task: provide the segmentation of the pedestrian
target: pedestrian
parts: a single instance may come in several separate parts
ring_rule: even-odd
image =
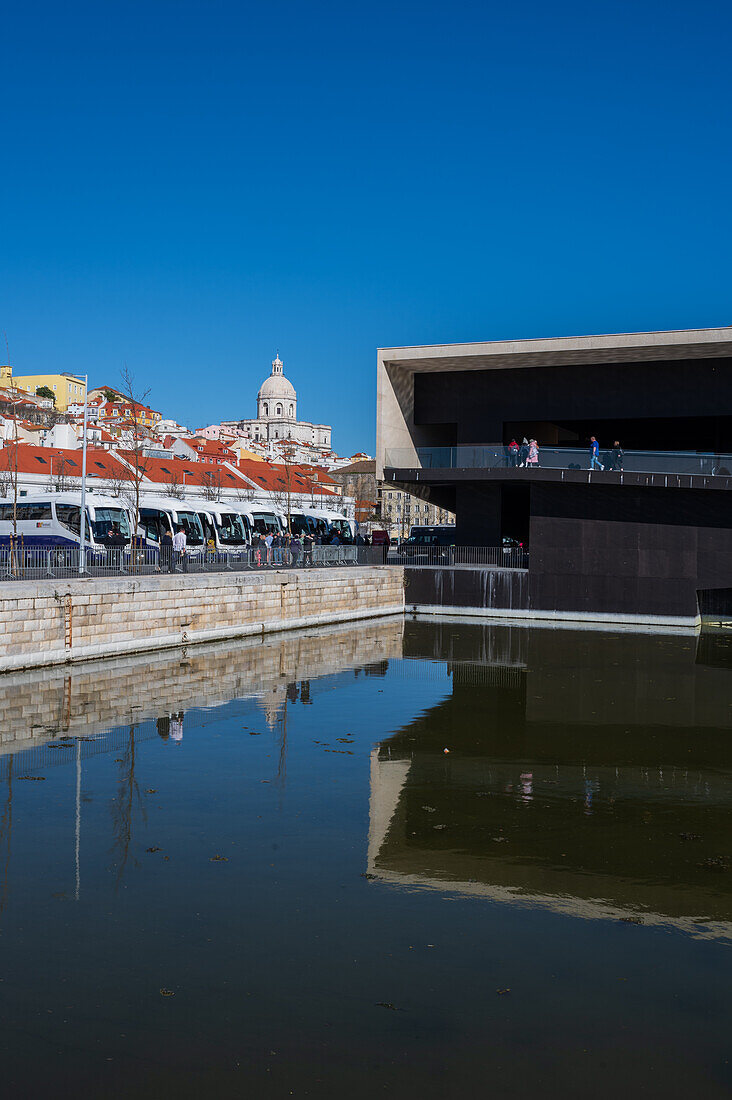
[[[355,544],[358,546],[364,546],[365,542],[364,538],[360,531],[356,534]]]
[[[333,535],[330,541],[331,545],[336,546],[341,546],[341,541],[337,531],[332,534]]]
[[[518,466],[519,458],[519,446],[516,440],[513,437],[507,448],[508,454],[508,466],[514,468]]]
[[[169,529],[166,529],[162,535],[160,551],[161,570],[170,573],[174,573],[173,548],[173,538]]]
[[[302,548],[302,544],[299,537],[296,534],[290,541],[290,553],[293,567],[298,567],[300,555]]]
[[[173,713],[170,717],[169,726],[169,733],[171,741],[180,742],[183,740],[183,734],[184,712]]]
[[[255,563],[257,567],[261,567],[262,557],[262,538],[260,532],[254,531],[252,538],[252,550]]]
[[[530,466],[539,466],[539,451],[537,442],[535,439],[531,439],[529,446],[529,450],[526,462],[527,467]]]
[[[308,531],[303,538],[303,565],[313,565],[313,550],[314,542],[313,537]]]
[[[617,471],[622,472],[624,468],[624,453],[618,440],[615,440],[613,446],[611,453],[611,462],[610,469]]]
[[[271,531],[268,531],[266,536],[264,540],[266,548],[266,559],[268,565],[272,562],[272,549],[274,537]]]
[[[599,469],[604,471],[604,467],[600,461],[599,456],[599,444],[596,438],[593,435],[590,439],[590,470]]]
[[[185,531],[183,527],[179,526],[173,539],[173,549],[175,553],[175,562],[176,568],[180,567],[180,571],[187,573],[188,569],[187,560],[187,540]]]
[[[529,452],[529,440],[524,436],[518,452],[518,467],[526,467]]]

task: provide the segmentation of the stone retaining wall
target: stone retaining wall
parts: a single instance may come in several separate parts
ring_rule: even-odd
[[[280,571],[262,574],[205,574],[65,581],[7,582],[0,590],[0,671],[64,663],[162,648],[398,613],[404,610],[403,570],[398,567],[353,567]]]

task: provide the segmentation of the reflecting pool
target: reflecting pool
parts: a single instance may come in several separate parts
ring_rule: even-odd
[[[732,920],[732,642],[726,634],[659,636],[393,619],[0,678],[0,1045],[5,1096],[172,1097],[306,1097],[617,1096],[728,1097],[730,1088]]]

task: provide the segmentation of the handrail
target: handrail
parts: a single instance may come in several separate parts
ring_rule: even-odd
[[[490,469],[531,468],[612,471],[616,472],[697,474],[708,476],[732,476],[732,454],[719,452],[624,450],[601,445],[594,461],[589,447],[538,447],[536,458],[526,450],[510,451],[508,445],[495,443],[469,445],[463,444],[447,447],[420,447],[415,450],[389,451],[385,457],[385,466],[392,469]]]

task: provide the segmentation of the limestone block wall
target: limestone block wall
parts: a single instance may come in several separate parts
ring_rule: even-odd
[[[404,610],[403,569],[390,566],[317,568],[257,574],[205,574],[20,583],[8,582],[0,587],[0,671],[64,663],[208,641],[400,613]]]

